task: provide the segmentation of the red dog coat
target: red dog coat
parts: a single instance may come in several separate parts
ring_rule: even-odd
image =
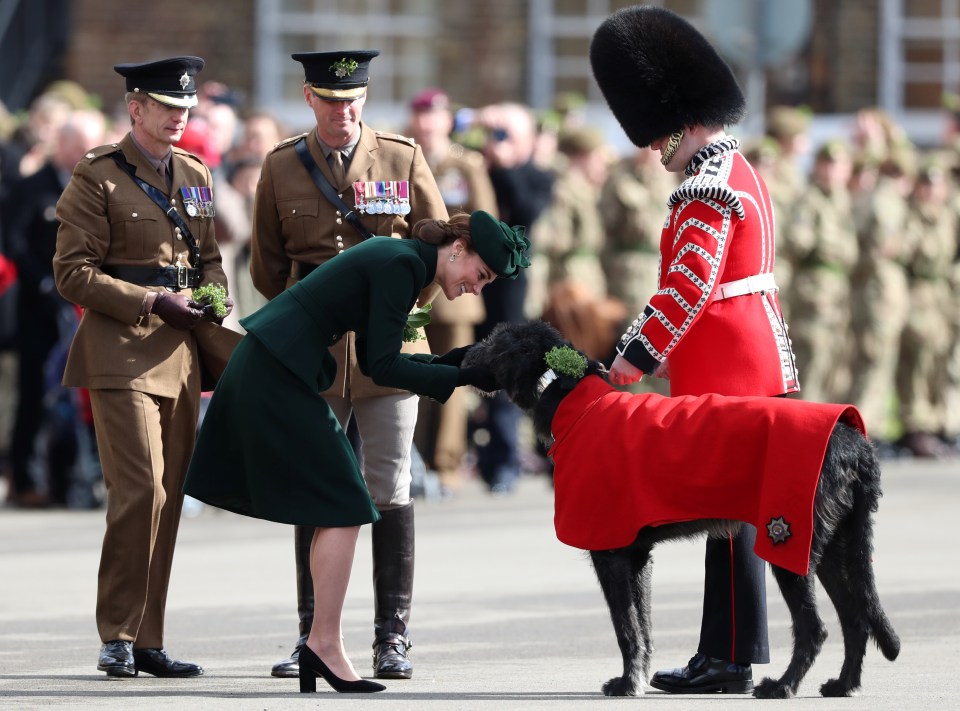
[[[770,397],[733,397],[717,395],[670,397],[619,392],[598,376],[587,376],[561,403],[551,423],[555,441],[549,453],[555,464],[555,526],[558,540],[584,550],[609,550],[629,545],[642,527],[706,518],[739,520],[757,527],[755,553],[765,560],[799,574],[807,574],[812,537],[814,497],[828,441],[839,418],[866,434],[860,413],[853,406],[816,403]]]

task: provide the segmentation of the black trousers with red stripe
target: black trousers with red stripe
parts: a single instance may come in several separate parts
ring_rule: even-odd
[[[753,551],[757,529],[745,524],[734,538],[708,539],[706,544],[704,600],[699,652],[715,658],[743,664],[769,663],[765,576],[766,564]]]

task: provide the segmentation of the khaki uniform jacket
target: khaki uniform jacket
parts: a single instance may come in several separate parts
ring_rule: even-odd
[[[108,156],[120,149],[141,179],[165,192],[167,187],[128,134],[120,143],[94,148],[79,162],[58,203],[56,213],[60,225],[53,265],[57,287],[64,298],[85,308],[70,349],[63,381],[65,386],[137,390],[160,397],[176,397],[185,372],[199,371],[197,338],[226,341],[225,354],[239,339],[240,335],[207,322],[190,331],[176,331],[156,316],[139,317],[147,290],[161,291],[162,287],[143,287],[106,275],[102,266],[168,267],[178,263],[189,264],[190,251],[178,228],[136,183]],[[181,211],[199,246],[203,268],[201,283],[226,283],[211,218],[190,217]],[[174,146],[171,161],[172,185],[169,195],[174,206],[181,207],[180,187],[212,186],[211,172],[198,157]],[[189,299],[191,290],[181,292]]]
[[[455,143],[450,145],[449,150],[433,168],[433,173],[448,211],[471,213],[480,209],[497,216],[496,198],[482,154]],[[451,301],[441,294],[435,299],[431,312],[431,322],[437,324],[479,324],[484,320],[485,312],[482,298],[461,298]]]
[[[265,159],[255,199],[250,273],[257,290],[270,300],[297,281],[296,261],[320,265],[362,241],[362,237],[316,187],[297,155],[294,145],[301,135],[279,143]],[[360,214],[360,220],[374,235],[407,238],[418,219],[447,219],[448,214],[435,180],[419,147],[412,140],[398,135],[376,132],[361,123],[361,134],[342,185],[334,185],[347,207],[354,207],[353,182],[360,181],[403,180],[409,182],[410,213],[406,215],[380,214]],[[338,364],[337,378],[327,394],[342,396],[348,389],[351,398],[393,394],[404,391],[377,386],[359,371],[352,334],[330,349]],[[332,183],[333,177],[313,129],[304,136],[311,154],[322,172]],[[404,344],[403,353],[429,353],[429,346],[424,340]],[[433,296],[425,294],[420,302]]]

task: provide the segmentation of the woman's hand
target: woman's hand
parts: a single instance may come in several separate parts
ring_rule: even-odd
[[[469,385],[485,392],[494,392],[500,389],[493,372],[487,368],[482,366],[472,366],[465,368],[461,367],[458,375],[457,386]]]
[[[454,348],[446,353],[437,357],[432,363],[459,367],[468,351],[473,348],[475,344],[470,344],[465,346]]]
[[[634,366],[628,361],[620,355],[617,355],[610,369],[608,376],[609,382],[615,385],[626,385],[638,382],[642,379],[643,375],[642,371]]]

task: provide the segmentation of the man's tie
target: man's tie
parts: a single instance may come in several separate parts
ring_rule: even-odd
[[[331,168],[334,180],[334,186],[338,188],[341,186],[344,180],[345,174],[341,151],[337,150],[333,150],[331,153]]]
[[[168,191],[170,189],[172,182],[172,178],[167,171],[167,167],[165,162],[161,161],[157,170],[162,180]]]

